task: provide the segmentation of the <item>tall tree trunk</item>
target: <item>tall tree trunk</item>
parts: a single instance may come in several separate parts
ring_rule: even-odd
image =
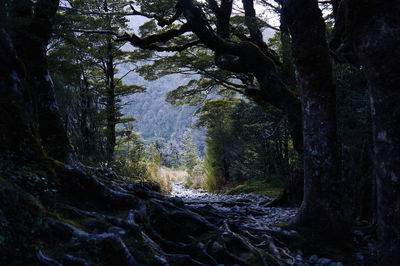
[[[114,152],[116,141],[116,136],[115,129],[117,121],[116,114],[117,116],[116,109],[116,97],[115,93],[114,72],[114,63],[112,51],[113,50],[112,41],[110,38],[107,42],[107,50],[108,56],[106,64],[106,76],[107,74],[106,80],[107,80],[106,84],[107,88],[106,97],[106,136],[107,140],[106,141],[106,145],[107,161],[110,166],[113,164]]]
[[[332,67],[325,35],[325,25],[317,0],[287,0],[283,10],[292,38],[292,45],[295,62],[299,75],[303,112],[304,165],[304,196],[301,208],[292,224],[309,227],[320,232],[333,234],[340,233],[347,225],[341,197],[343,182],[340,174],[336,122],[336,104],[335,87],[332,75]]]
[[[374,144],[374,164],[377,177],[378,207],[379,256],[381,265],[392,265],[400,262],[400,233],[399,229],[400,221],[400,73],[399,69],[400,61],[400,22],[397,18],[397,25],[391,25],[389,20],[383,19],[379,23],[365,29],[364,39],[358,44],[359,56],[361,65],[367,78],[371,101]],[[396,16],[400,17],[400,8]]]
[[[25,96],[32,97],[31,102],[35,111],[36,122],[39,132],[41,142],[46,152],[51,156],[61,161],[67,161],[71,154],[71,148],[69,142],[59,111],[55,96],[54,86],[48,71],[46,56],[46,48],[50,39],[52,27],[54,24],[54,18],[59,4],[59,0],[39,0],[33,5],[34,12],[32,12],[32,2],[24,0],[22,1],[11,1],[10,6],[10,10],[11,18],[18,29],[12,32],[12,37],[18,57],[22,60],[26,70],[26,81]],[[20,24],[25,23],[25,28],[21,29]]]
[[[80,126],[80,132],[82,139],[80,142],[80,156],[86,158],[80,158],[83,159],[90,157],[92,151],[91,148],[91,144],[92,140],[90,134],[89,123],[90,95],[88,78],[82,70],[82,77],[80,87],[80,92],[81,110],[79,128]]]
[[[362,5],[361,8],[374,15],[360,27],[355,44],[358,57],[366,77],[370,93],[374,144],[374,164],[377,177],[378,211],[379,261],[381,265],[392,265],[400,263],[400,232],[399,228],[400,222],[400,72],[399,68],[400,62],[400,5],[398,1],[388,1],[388,3],[380,3],[376,0],[373,6]]]
[[[38,135],[35,129],[34,122],[34,116],[31,103],[27,104],[24,93],[25,80],[23,62],[19,59],[14,45],[11,36],[8,32],[6,11],[4,1],[0,1],[0,6],[0,160],[7,158],[17,161],[33,163],[44,159],[45,155],[40,144]]]
[[[399,68],[400,62],[400,2],[395,0],[381,1],[377,0],[367,1],[344,0],[340,3],[337,13],[333,39],[331,45],[340,59],[344,59],[362,68],[365,75],[370,93],[374,149],[374,164],[376,176],[377,206],[377,220],[379,244],[378,249],[378,259],[380,265],[398,265],[400,261],[400,163],[400,72]]]
[[[117,121],[116,96],[114,78],[115,71],[114,67],[113,44],[112,40],[109,35],[106,40],[106,49],[107,57],[105,65],[106,85],[106,148],[106,158],[107,162],[110,167],[113,165],[114,157],[114,152],[116,141],[116,134],[115,130]],[[111,18],[108,14],[106,24],[107,29],[112,30]],[[104,11],[107,12],[109,11],[108,1],[104,0]]]

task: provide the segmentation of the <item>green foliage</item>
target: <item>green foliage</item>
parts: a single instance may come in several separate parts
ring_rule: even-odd
[[[142,24],[139,28],[139,32],[141,36],[145,36],[152,33],[155,33],[157,28],[156,21],[153,19],[152,19]]]
[[[156,143],[152,143],[149,148],[150,162],[158,167],[161,167],[163,154],[162,145],[158,142],[154,142]]]
[[[206,179],[205,183],[208,190],[213,191],[221,189],[226,184],[242,182],[249,180],[262,180],[271,187],[281,187],[282,183],[290,168],[298,165],[299,161],[288,132],[286,116],[282,115],[279,111],[273,108],[268,112],[253,104],[237,99],[220,99],[208,102],[197,112],[199,119],[196,126],[207,126],[207,136],[206,140],[207,148],[204,163],[204,168]]]
[[[102,34],[74,33],[75,29],[93,30],[106,29],[118,32],[128,30],[127,18],[124,14],[127,1],[109,2],[105,5],[103,1],[95,0],[87,1],[75,0],[69,2],[71,8],[62,9],[57,15],[56,33],[51,42],[49,52],[49,67],[55,83],[57,99],[60,106],[60,111],[65,121],[71,141],[80,160],[89,163],[96,164],[109,158],[114,149],[115,141],[115,126],[119,123],[127,122],[122,116],[121,110],[122,106],[121,98],[131,94],[146,91],[143,87],[135,85],[126,85],[122,82],[122,78],[117,77],[118,71],[117,67],[129,61],[130,53],[121,49],[121,45],[114,42],[110,35]],[[118,15],[106,15],[107,12],[113,12]],[[120,76],[124,76],[124,72]]]
[[[162,165],[167,166],[165,167],[172,168],[176,169],[182,166],[182,161],[178,147],[178,146],[171,142],[169,142],[169,143],[165,145],[164,154],[162,162]]]
[[[195,166],[199,164],[199,160],[198,151],[196,145],[193,143],[191,130],[190,129],[185,132],[185,133],[181,142],[182,153],[181,155],[183,162],[183,164],[191,177],[192,173],[193,175],[193,171],[195,167]]]
[[[212,157],[215,155],[211,153],[207,149],[205,154],[203,167],[204,171],[204,175],[205,179],[204,186],[207,190],[211,192],[216,191],[224,184],[224,181],[221,175],[216,174],[216,169],[214,165],[217,159],[218,158]]]
[[[113,169],[117,174],[122,176],[142,180],[149,178],[147,170],[148,165],[145,156],[145,149],[143,141],[138,133],[134,132],[133,123],[128,121],[123,129],[117,132],[117,141],[116,154]]]
[[[136,1],[136,4],[140,6],[140,10],[143,12],[155,13],[159,15],[161,17],[167,17],[172,16],[175,12],[175,4],[176,4],[174,0],[152,0],[148,1],[144,0],[140,0]]]

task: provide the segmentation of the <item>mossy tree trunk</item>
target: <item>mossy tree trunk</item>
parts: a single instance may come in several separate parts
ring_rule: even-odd
[[[378,208],[378,231],[380,243],[379,256],[381,265],[392,265],[400,262],[400,233],[399,229],[400,219],[400,73],[399,69],[400,61],[399,49],[400,45],[400,8],[398,8],[396,26],[384,18],[374,25],[365,28],[364,38],[358,45],[360,62],[366,75],[371,99],[374,145],[374,163],[377,176]]]
[[[342,203],[343,193],[343,181],[340,173],[336,121],[336,102],[335,87],[332,75],[332,66],[325,34],[325,24],[316,0],[290,0],[285,2],[284,15],[292,37],[292,46],[295,63],[299,76],[303,109],[304,166],[304,196],[300,211],[293,222],[294,226],[307,227],[320,232],[333,234],[341,233],[348,223]]]
[[[26,105],[23,92],[24,76],[24,71],[22,63],[17,56],[10,34],[8,33],[4,2],[0,2],[0,7],[0,97],[0,157],[16,156],[23,161],[30,161],[36,157],[42,157],[36,155],[41,154],[41,146],[35,133],[34,126],[32,119],[33,115],[31,109]]]
[[[55,159],[62,161],[66,161],[71,155],[71,149],[63,123],[60,116],[58,106],[55,97],[54,85],[48,71],[46,56],[46,49],[51,36],[51,31],[54,24],[54,18],[59,4],[59,0],[40,0],[35,3],[29,0],[15,1],[8,3],[8,17],[10,33],[15,49],[17,56],[21,62],[25,71],[24,76],[24,95],[28,108],[32,109],[33,121],[35,126],[39,132],[40,140],[46,152]]]
[[[334,32],[334,36],[330,46],[335,50],[338,59],[347,61],[361,67],[366,78],[371,100],[371,114],[373,131],[374,151],[374,164],[376,176],[377,196],[377,220],[379,244],[378,249],[378,259],[380,265],[397,265],[400,261],[400,163],[400,67],[400,2],[395,0],[383,1],[365,1],[343,0],[338,7]]]
[[[90,110],[91,100],[89,84],[88,78],[85,72],[82,70],[82,77],[80,85],[80,94],[81,106],[82,110],[79,119],[80,119],[79,124],[81,135],[84,140],[79,143],[80,154],[88,158],[92,155],[93,151],[93,144],[91,140],[92,138],[92,133],[89,124],[92,123],[90,115]]]

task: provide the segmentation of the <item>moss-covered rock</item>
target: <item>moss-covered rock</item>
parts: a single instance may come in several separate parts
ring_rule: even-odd
[[[41,245],[40,237],[46,225],[45,220],[45,211],[42,205],[30,194],[21,189],[20,187],[7,181],[3,178],[0,178],[0,264],[5,265],[28,265],[35,261],[35,249]]]

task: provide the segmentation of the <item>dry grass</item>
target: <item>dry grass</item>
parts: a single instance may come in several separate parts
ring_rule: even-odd
[[[186,178],[188,177],[188,173],[186,171],[169,169],[164,167],[156,166],[149,166],[148,169],[149,174],[152,180],[160,184],[162,192],[165,194],[169,194],[171,192],[172,188],[171,182],[185,182]]]

